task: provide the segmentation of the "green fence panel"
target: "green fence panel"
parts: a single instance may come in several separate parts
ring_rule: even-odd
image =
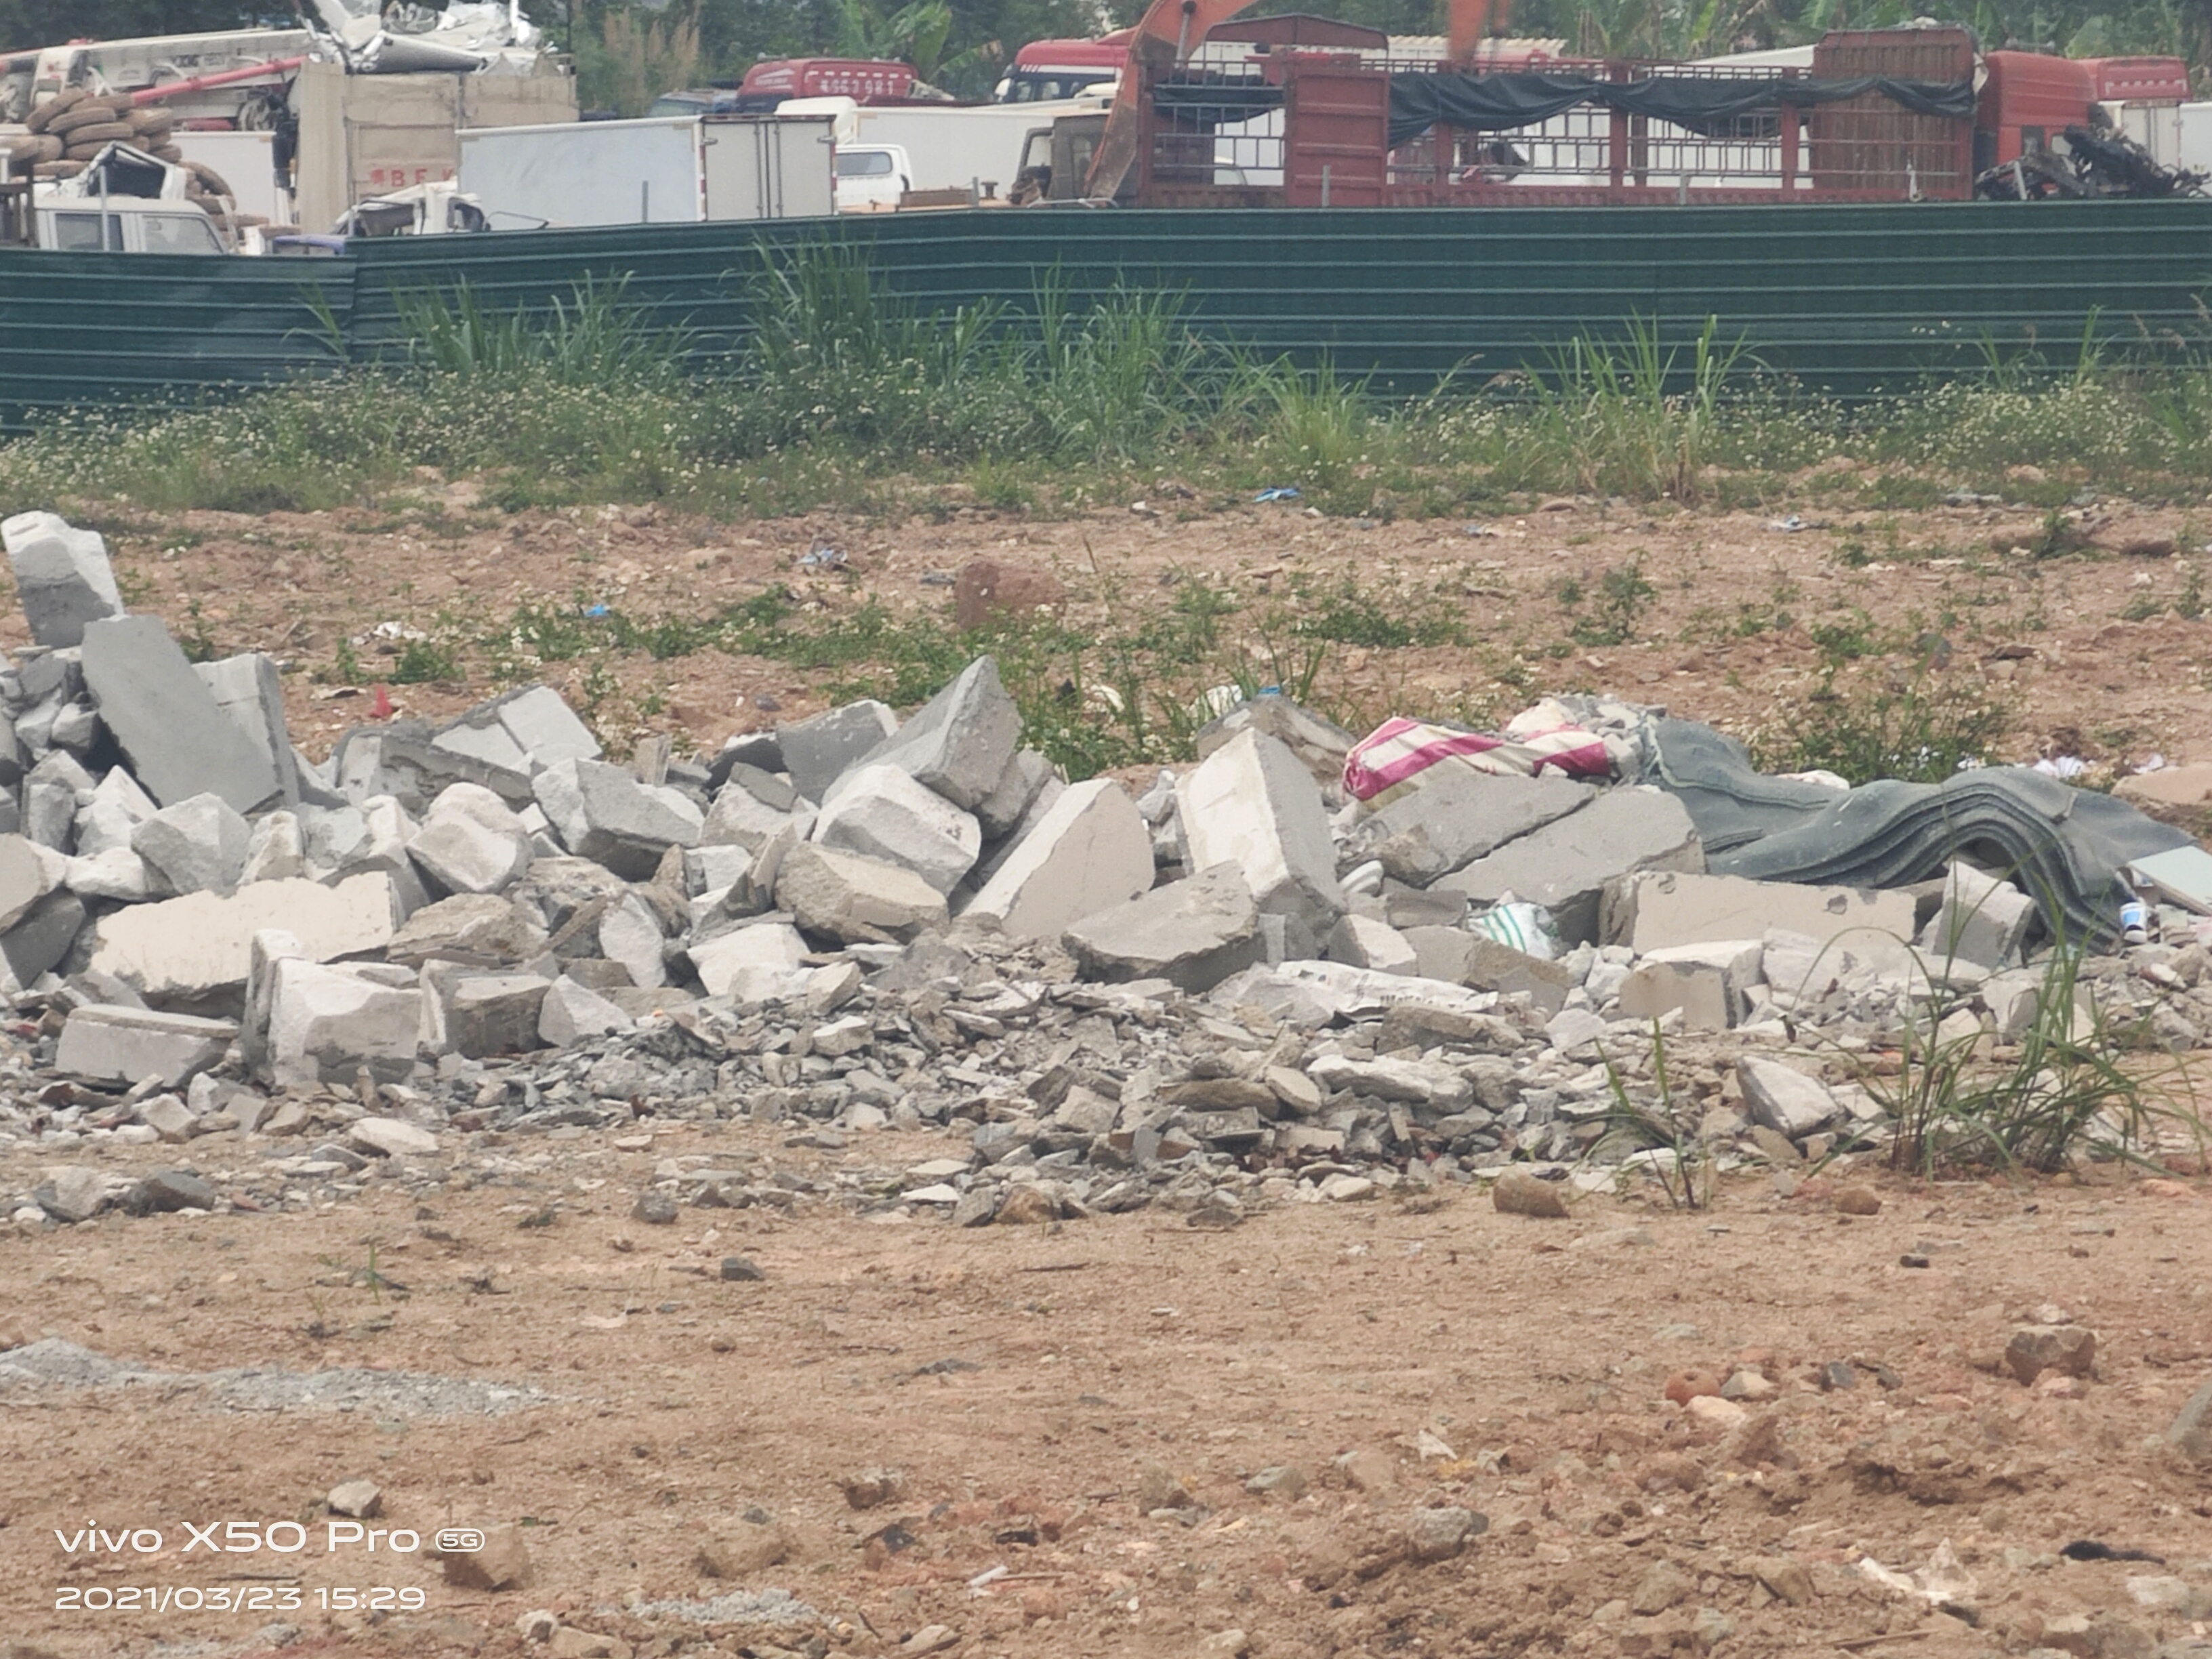
[[[19,425],[25,410],[86,401],[138,404],[326,368],[333,358],[313,296],[319,293],[356,361],[391,356],[398,341],[400,296],[466,283],[489,308],[543,307],[586,278],[625,278],[629,296],[695,330],[702,356],[726,349],[748,325],[747,282],[771,258],[802,241],[830,241],[866,254],[887,285],[927,311],[995,299],[1021,311],[1052,272],[1079,303],[1125,283],[1178,293],[1194,326],[1249,346],[1415,392],[1457,370],[1474,379],[1534,366],[1579,332],[1615,333],[1632,315],[1650,320],[1668,344],[1685,344],[1714,316],[1723,337],[1808,384],[1850,396],[2032,351],[2069,368],[2087,319],[2119,347],[2178,350],[2203,341],[2202,295],[2212,295],[2212,199],[2184,201],[1707,207],[1166,211],[982,210],[854,216],[831,221],[537,231],[360,241],[340,260],[224,260],[0,251],[0,417]]]
[[[347,258],[314,260],[65,252],[0,247],[0,428],[21,429],[31,410],[90,404],[146,406],[333,366],[343,347],[330,337],[333,325],[342,341],[350,324],[354,261]]]

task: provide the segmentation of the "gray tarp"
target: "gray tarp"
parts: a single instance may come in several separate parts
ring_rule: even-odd
[[[1741,744],[1694,721],[1656,721],[1645,779],[1678,794],[1699,831],[1711,872],[1762,879],[1892,888],[1941,875],[1949,859],[1962,855],[2008,876],[2039,902],[2053,933],[2100,946],[2117,937],[2119,905],[2132,895],[2121,872],[2134,859],[2194,842],[2192,837],[2110,796],[2075,787],[2023,767],[1994,767],[1964,772],[1932,785],[1881,781],[1842,793],[1759,774]]]

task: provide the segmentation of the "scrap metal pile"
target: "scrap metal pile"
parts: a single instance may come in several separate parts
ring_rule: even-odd
[[[106,1206],[279,1208],[331,1202],[381,1176],[419,1182],[513,1157],[514,1136],[633,1127],[641,1120],[787,1123],[794,1146],[858,1152],[833,1175],[799,1177],[734,1154],[666,1163],[639,1218],[672,1221],[679,1205],[823,1204],[986,1222],[1159,1205],[1228,1225],[1256,1204],[1335,1200],[1522,1169],[1580,1182],[1679,1155],[1619,1133],[1625,1105],[1672,1115],[1717,1166],[1881,1142],[1891,1130],[1863,1062],[1911,1028],[2007,1049],[2039,1016],[2051,938],[2093,945],[2080,986],[2150,1044],[2197,1047],[2212,1025],[2212,959],[2194,933],[2208,855],[2182,832],[2012,768],[1923,787],[1761,778],[1715,732],[1609,700],[1540,706],[1498,735],[1395,720],[1361,742],[1279,696],[1243,702],[1200,734],[1197,765],[1134,798],[1109,779],[1068,784],[1021,741],[1022,718],[987,656],[906,719],[872,701],[737,739],[703,763],[653,744],[618,765],[550,688],[517,690],[440,726],[401,719],[355,727],[319,765],[289,741],[276,664],[259,654],[192,664],[155,617],[125,615],[99,535],[29,513],[0,526],[36,644],[0,675],[0,954],[16,1046],[0,1060],[0,1196],[21,1226],[81,1221]],[[2119,937],[2138,864],[2161,872],[2163,943]],[[97,1161],[134,1145],[167,1162],[135,1176]]]

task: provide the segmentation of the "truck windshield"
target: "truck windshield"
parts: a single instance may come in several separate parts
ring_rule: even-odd
[[[839,177],[889,177],[895,171],[892,155],[886,151],[846,150],[839,152],[836,158],[836,171]]]
[[[95,212],[61,212],[55,215],[53,246],[58,251],[102,251],[101,214]],[[106,215],[105,251],[123,251],[122,228],[119,216]]]
[[[222,250],[208,220],[202,215],[179,213],[141,215],[146,252],[188,254],[220,254]]]

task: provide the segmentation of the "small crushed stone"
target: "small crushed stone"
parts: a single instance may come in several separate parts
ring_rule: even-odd
[[[630,1615],[642,1619],[676,1618],[699,1624],[750,1622],[786,1626],[821,1621],[823,1615],[816,1609],[782,1589],[771,1588],[757,1591],[734,1590],[710,1599],[679,1598],[639,1603],[626,1609]]]
[[[498,1416],[544,1403],[550,1397],[533,1389],[421,1374],[346,1368],[301,1373],[267,1367],[197,1373],[175,1373],[135,1367],[63,1339],[46,1339],[0,1355],[0,1392],[38,1387],[66,1389],[157,1384],[173,1391],[205,1389],[214,1405],[231,1411],[365,1411],[383,1418]]]

